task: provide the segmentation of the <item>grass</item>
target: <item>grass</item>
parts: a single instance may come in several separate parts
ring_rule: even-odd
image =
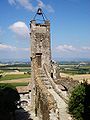
[[[21,72],[30,72],[31,71],[31,67],[29,66],[17,66],[12,65],[8,66],[0,66],[0,70],[2,70],[4,72],[15,72],[13,71],[17,70]]]
[[[15,87],[20,86],[27,86],[28,85],[27,81],[25,84],[25,82],[21,82],[19,83],[8,83],[8,85],[11,85]],[[1,86],[7,85],[7,83],[0,83],[0,87]]]
[[[6,75],[0,78],[0,81],[5,80],[20,79],[23,78],[30,78],[32,76],[28,74],[9,74],[11,75]]]
[[[29,84],[26,82],[22,82],[18,83],[13,83],[12,85],[16,87],[17,86],[27,86]]]
[[[0,74],[4,73],[2,72],[4,71],[0,70]]]
[[[65,67],[67,66],[61,66],[60,69],[61,72],[73,75],[78,74],[90,74],[90,66],[83,66],[77,67],[71,66]]]

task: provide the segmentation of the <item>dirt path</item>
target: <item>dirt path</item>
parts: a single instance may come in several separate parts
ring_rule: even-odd
[[[27,83],[31,81],[31,78],[24,78],[20,79],[16,79],[8,80],[0,81],[0,83],[15,83],[26,82],[24,83],[28,82]]]

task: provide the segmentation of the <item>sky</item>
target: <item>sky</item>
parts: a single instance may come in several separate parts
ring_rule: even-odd
[[[51,25],[51,43],[52,55],[52,59],[60,61],[67,60],[90,60],[90,0],[0,0],[0,60],[30,60],[30,34],[29,36],[30,30],[29,25],[36,12],[39,6],[40,6],[47,17],[50,21]]]

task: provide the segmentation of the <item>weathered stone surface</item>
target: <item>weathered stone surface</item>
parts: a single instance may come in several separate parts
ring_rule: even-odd
[[[58,87],[58,85],[52,80],[55,80],[51,78],[51,73],[53,70],[51,64],[51,54],[50,37],[50,22],[48,21],[44,21],[44,23],[40,24],[36,24],[38,23],[34,20],[32,20],[30,24],[31,32],[30,34],[31,38],[31,61],[32,75],[31,73],[32,79],[32,84],[31,103],[33,106],[36,116],[40,117],[39,118],[39,120],[66,120],[66,118],[70,116],[67,113],[65,107],[66,109],[66,104],[64,101],[67,101],[66,97]],[[54,75],[55,79],[60,78],[60,75],[58,70],[58,66],[55,66],[54,71]],[[63,114],[61,115],[60,116],[60,111]],[[64,105],[64,107],[59,105]],[[60,102],[59,100],[60,98]],[[64,114],[64,118],[63,116]],[[63,101],[63,104],[62,102]]]
[[[58,116],[58,114],[57,109],[58,109],[55,101],[53,96],[49,93],[46,86],[49,86],[49,83],[44,83],[45,78],[44,74],[39,72],[43,70],[43,65],[46,64],[47,64],[48,67],[47,68],[50,73],[51,67],[51,54],[50,37],[50,23],[49,21],[45,21],[44,24],[37,24],[36,21],[31,21],[30,28],[31,26],[31,34],[30,32],[31,38],[31,59],[32,75],[32,97],[31,97],[33,102],[30,103],[36,106],[34,106],[36,116],[39,116],[39,119],[42,120],[52,120],[53,113],[54,115],[54,116]],[[59,120],[58,117],[56,117],[55,120]],[[44,77],[41,77],[41,75],[44,76]]]
[[[36,21],[31,21],[31,25],[30,23],[31,29],[31,34],[30,32],[31,40],[31,50],[32,64],[34,64],[33,61],[33,59],[37,59],[36,60],[38,64],[41,64],[40,68],[41,67],[42,67],[44,63],[47,63],[48,67],[49,70],[50,68],[51,57],[51,53],[50,38],[50,23],[49,21],[45,21],[43,24],[37,24]]]

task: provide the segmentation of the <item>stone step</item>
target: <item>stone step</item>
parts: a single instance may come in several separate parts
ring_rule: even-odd
[[[40,75],[40,77],[47,77],[44,75]]]
[[[43,81],[48,81],[48,78],[44,77],[46,78],[43,78]]]
[[[43,83],[45,83],[45,85],[51,85],[48,81]]]
[[[51,89],[53,87],[50,85],[44,85],[48,88],[46,89]]]

